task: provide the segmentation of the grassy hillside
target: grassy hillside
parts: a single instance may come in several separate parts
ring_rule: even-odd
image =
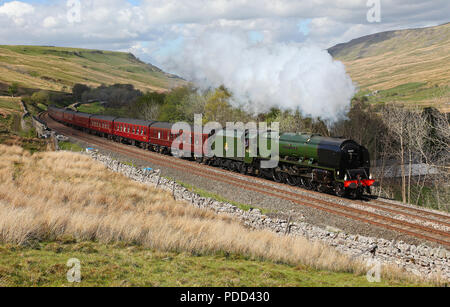
[[[156,67],[142,62],[129,53],[69,48],[29,46],[8,46],[0,45],[0,83],[10,84],[17,81],[21,87],[27,88],[51,90],[56,91],[69,92],[74,84],[81,83],[92,86],[109,85],[117,83],[126,84],[132,84],[138,89],[145,91],[163,91],[184,83],[181,79],[165,73]]]
[[[45,150],[47,149],[47,142],[36,138],[34,129],[31,128],[30,118],[25,118],[25,125],[23,128],[21,121],[22,110],[20,104],[20,98],[16,98],[0,96],[0,144],[14,145],[21,146],[31,152],[35,152]]]
[[[234,219],[196,208],[188,204],[174,201],[170,194],[132,181],[121,175],[110,172],[102,165],[85,156],[67,152],[47,152],[32,155],[20,148],[0,145],[0,285],[21,285],[54,286],[66,285],[65,274],[67,260],[75,257],[81,260],[83,285],[141,285],[184,286],[211,285],[219,286],[348,285],[370,285],[364,278],[367,269],[365,265],[337,252],[332,248],[297,237],[283,237],[268,231],[247,229]],[[396,268],[384,266],[382,285],[414,285]]]
[[[368,98],[373,102],[402,102],[408,104],[417,104],[425,106],[435,106],[445,110],[450,110],[450,23],[444,25],[426,28],[385,32],[367,36],[357,39],[345,44],[341,44],[329,49],[333,57],[344,62],[352,78],[360,87],[362,96],[376,91],[381,91]]]

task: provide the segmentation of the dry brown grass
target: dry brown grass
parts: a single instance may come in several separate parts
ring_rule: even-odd
[[[189,252],[195,254],[210,254],[218,252],[234,253],[248,256],[254,259],[263,259],[295,265],[306,265],[312,268],[360,274],[366,272],[365,265],[337,252],[332,248],[297,237],[282,237],[268,231],[260,231],[248,230],[237,221],[227,217],[221,217],[208,210],[201,210],[184,203],[175,202],[168,193],[134,182],[121,175],[110,172],[102,165],[93,161],[87,156],[65,152],[56,153],[50,152],[31,155],[20,148],[0,145],[0,243],[26,244],[34,240],[49,241],[68,235],[81,240],[91,240],[107,243],[120,241],[142,245],[155,250]],[[384,276],[398,278],[401,274],[399,270],[391,268],[385,268]]]
[[[450,24],[427,28],[396,31],[391,38],[370,44],[363,42],[346,50],[341,51],[337,58],[343,60],[352,78],[364,89],[385,90],[404,84],[415,82],[428,82],[432,85],[448,86],[450,79],[450,72],[448,65],[450,58]]]

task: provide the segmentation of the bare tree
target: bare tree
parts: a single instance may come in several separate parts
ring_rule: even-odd
[[[146,104],[142,106],[141,113],[140,117],[146,120],[157,120],[159,116],[160,112],[160,105],[156,104]]]
[[[405,159],[405,153],[407,137],[407,125],[408,115],[405,109],[399,107],[389,106],[383,110],[382,117],[390,135],[384,139],[389,141],[394,140],[398,142],[398,147],[391,147],[390,149],[394,151],[391,154],[400,161],[401,173],[401,184],[402,200],[405,204],[407,202],[406,191],[406,182]],[[392,149],[398,148],[398,150],[394,150]]]
[[[398,160],[401,172],[401,185],[402,201],[418,205],[422,200],[422,205],[428,201],[428,205],[436,205],[441,209],[448,206],[448,192],[449,172],[448,166],[450,161],[449,154],[450,133],[448,117],[435,109],[431,111],[415,109],[408,109],[397,106],[387,106],[382,113],[383,121],[388,129],[386,134],[382,137],[384,144],[382,156],[388,159]]]

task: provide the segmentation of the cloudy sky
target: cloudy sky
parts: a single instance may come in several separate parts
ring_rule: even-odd
[[[389,30],[438,25],[450,21],[450,0],[52,0],[24,0],[18,1],[0,0],[0,44],[20,44],[74,47],[132,52],[139,58],[185,78],[206,89],[224,84],[233,92],[236,103],[258,111],[274,106],[284,109],[298,109],[305,115],[324,119],[332,122],[344,117],[350,106],[351,99],[359,86],[351,79],[342,63],[333,60],[326,50],[333,45],[366,35]]]
[[[159,55],[174,52],[186,40],[200,37],[206,33],[217,32],[244,34],[252,41],[264,44],[289,43],[315,45],[324,48],[362,36],[386,30],[428,26],[441,24],[449,21],[450,11],[450,1],[446,0],[279,0],[102,0],[34,0],[10,1],[0,0],[0,44],[30,44],[81,47],[114,50],[131,51],[144,60],[156,62]],[[369,9],[377,6],[378,1],[381,5],[381,22],[369,22],[367,16]]]

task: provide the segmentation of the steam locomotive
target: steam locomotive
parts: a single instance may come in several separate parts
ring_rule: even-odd
[[[325,137],[315,134],[306,134],[286,133],[280,135],[271,131],[234,130],[230,131],[225,130],[213,131],[208,133],[204,132],[173,130],[173,124],[162,122],[122,118],[108,116],[87,114],[58,108],[51,106],[47,112],[53,119],[71,127],[115,141],[140,147],[144,149],[166,154],[175,153],[172,149],[174,142],[177,142],[177,155],[194,158],[197,162],[223,168],[234,172],[266,178],[293,186],[299,186],[324,193],[331,193],[341,197],[361,198],[366,193],[370,194],[375,181],[370,174],[370,158],[368,150],[354,141],[346,139]],[[270,159],[261,152],[263,147],[262,140],[265,149],[278,148],[277,164],[270,167],[262,166]]]

